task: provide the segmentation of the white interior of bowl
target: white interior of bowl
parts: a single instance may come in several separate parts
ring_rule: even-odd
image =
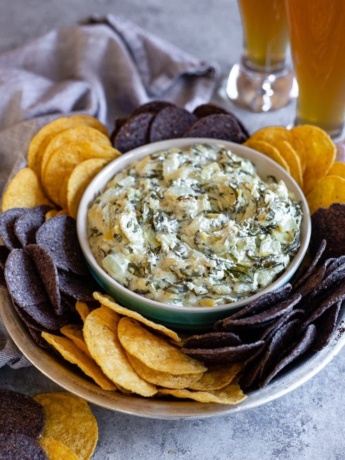
[[[107,274],[97,262],[91,251],[88,241],[87,228],[87,213],[90,206],[96,198],[104,189],[108,181],[119,171],[136,161],[156,151],[177,147],[185,147],[198,143],[205,143],[213,145],[220,145],[230,149],[236,154],[254,163],[261,178],[265,180],[269,176],[273,176],[284,181],[288,189],[294,193],[297,200],[301,201],[302,205],[303,215],[301,230],[301,246],[285,272],[269,286],[254,295],[233,303],[212,307],[213,312],[239,308],[267,292],[277,289],[285,284],[293,276],[303,259],[309,244],[311,233],[310,211],[303,193],[298,185],[288,173],[274,161],[262,154],[245,146],[225,141],[205,138],[186,138],[184,139],[176,139],[158,142],[146,145],[133,150],[117,158],[107,165],[91,182],[84,193],[79,206],[77,220],[77,232],[82,251],[88,262],[100,277],[102,277],[119,291],[126,295],[130,295],[135,300],[143,301],[148,304],[162,309],[199,314],[208,310],[203,307],[191,307],[165,304],[146,298],[127,289]]]

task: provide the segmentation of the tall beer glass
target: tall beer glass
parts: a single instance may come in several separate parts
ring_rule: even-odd
[[[243,52],[241,62],[233,67],[229,76],[226,89],[227,94],[232,101],[255,112],[264,112],[282,107],[288,103],[296,94],[296,87],[293,74],[286,64],[286,58],[288,46],[288,34],[285,5],[285,0],[238,0],[238,4],[242,21],[243,37]]]
[[[297,114],[295,124],[307,123],[316,125],[325,130],[334,138],[338,137],[343,130],[345,115],[345,0],[286,0],[286,4],[292,55],[299,91],[297,103]]]

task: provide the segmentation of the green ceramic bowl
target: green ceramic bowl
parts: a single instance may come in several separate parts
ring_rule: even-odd
[[[92,274],[103,290],[117,300],[120,304],[138,312],[150,319],[161,323],[176,330],[202,331],[209,328],[218,320],[227,316],[234,311],[254,300],[264,293],[277,289],[286,284],[297,270],[303,259],[309,244],[311,232],[310,212],[305,198],[300,188],[288,173],[276,163],[257,151],[241,145],[224,141],[204,138],[187,138],[164,141],[150,144],[138,148],[119,157],[106,166],[93,180],[87,188],[80,203],[77,219],[77,228],[80,245]],[[213,145],[221,145],[231,149],[234,153],[252,161],[256,166],[258,174],[265,180],[269,176],[275,176],[278,180],[283,179],[289,190],[293,192],[298,200],[301,201],[304,216],[301,227],[301,246],[285,272],[274,282],[259,293],[234,303],[221,305],[214,307],[190,307],[170,305],[151,300],[133,292],[121,285],[108,275],[96,261],[89,246],[87,234],[87,212],[92,202],[103,190],[108,181],[119,171],[134,162],[156,151],[176,147],[186,147],[196,143],[207,143]]]

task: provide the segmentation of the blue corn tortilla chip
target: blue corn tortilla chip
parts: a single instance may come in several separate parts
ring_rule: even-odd
[[[312,234],[309,247],[309,250],[312,255],[315,254],[319,245],[321,240],[326,239],[327,241],[327,246],[323,254],[323,260],[332,257],[338,257],[345,254],[345,240],[344,236],[345,220],[345,203],[334,203],[328,208],[320,208],[312,214],[311,218],[312,222]]]
[[[80,301],[89,302],[93,301],[93,292],[97,291],[99,287],[91,276],[85,277],[81,277],[69,272],[65,272],[60,270],[59,273],[59,289],[64,295]]]
[[[298,272],[296,275],[296,278],[292,281],[293,289],[296,289],[302,285],[309,277],[313,272],[315,268],[319,262],[326,248],[327,243],[326,239],[322,240],[317,248],[313,258],[303,273]]]
[[[45,421],[45,415],[43,407],[31,397],[18,392],[4,389],[0,389],[0,433],[21,433],[29,437],[38,438],[42,434]]]
[[[338,322],[338,318],[342,307],[342,301],[339,301],[326,310],[314,323],[316,327],[317,331],[317,335],[313,344],[312,349],[313,352],[317,352],[323,349],[328,343],[330,339],[335,331],[337,327]]]
[[[206,117],[200,118],[186,131],[183,137],[191,138],[198,137],[205,137],[225,140],[237,143],[243,143],[247,138],[240,127],[236,119],[232,116],[228,114],[214,114]]]
[[[315,325],[310,324],[303,332],[299,338],[295,342],[293,346],[286,355],[281,358],[280,360],[271,371],[264,379],[260,381],[259,386],[262,388],[266,386],[271,380],[287,366],[311,349],[314,341],[316,337],[317,333]]]
[[[199,348],[186,348],[182,347],[183,352],[189,356],[193,358],[197,359],[206,364],[213,363],[211,364],[222,363],[230,363],[241,362],[246,359],[253,354],[257,350],[264,344],[263,340],[251,343],[247,344],[241,344],[237,345],[218,348],[207,349]]]
[[[50,255],[59,269],[72,272],[79,275],[84,275],[89,273],[78,240],[76,228],[76,221],[72,217],[64,215],[59,215],[48,220],[36,231],[36,243],[47,251]]]
[[[167,106],[158,112],[154,118],[150,126],[149,139],[150,142],[155,142],[168,139],[183,137],[186,130],[190,128],[197,119],[195,115],[184,109],[176,106]]]
[[[282,301],[288,298],[292,288],[291,284],[288,283],[281,288],[262,295],[255,300],[244,307],[238,310],[225,318],[218,321],[214,324],[214,330],[218,331],[225,330],[224,324],[230,319],[233,320],[243,318],[247,318],[260,313]]]
[[[20,242],[22,247],[26,247],[29,243],[35,243],[35,236],[36,232],[41,225],[45,222],[45,215],[47,211],[51,209],[51,207],[47,205],[42,205],[30,209],[26,212],[17,218],[14,223],[14,232],[17,238]]]
[[[298,304],[302,297],[298,293],[288,299],[282,301],[272,307],[267,308],[265,311],[242,318],[234,319],[230,316],[225,320],[223,322],[223,327],[229,330],[233,330],[240,329],[244,327],[252,327],[265,326],[280,317],[283,316],[292,311],[293,308]]]
[[[225,109],[224,108],[212,103],[205,103],[196,107],[193,112],[198,118],[203,118],[210,115],[217,114],[227,114],[233,117],[236,121],[240,127],[244,135],[248,138],[250,134],[249,133],[247,129],[239,119],[232,113]]]
[[[13,300],[19,305],[24,308],[44,302],[49,300],[47,293],[36,268],[29,254],[22,249],[13,249],[8,256],[6,261],[4,273],[8,290]]]
[[[151,112],[143,112],[132,116],[127,119],[125,123],[121,126],[117,133],[114,137],[113,142],[113,146],[122,153],[125,153],[133,149],[146,144],[149,142],[149,132],[151,123],[155,115]]]
[[[210,332],[203,334],[197,335],[193,335],[189,337],[185,340],[183,344],[184,348],[204,348],[208,349],[215,348],[237,345],[241,344],[242,342],[239,336],[231,332]]]
[[[28,208],[12,208],[0,214],[0,236],[5,246],[10,250],[16,248],[20,248],[21,246],[20,242],[16,236],[14,230],[15,221],[21,216],[25,213],[28,212]]]
[[[0,460],[48,460],[46,453],[35,438],[19,433],[0,433]]]
[[[59,287],[59,280],[58,271],[53,259],[49,253],[43,248],[36,244],[29,244],[26,248],[32,259],[43,283],[51,303],[57,315],[64,313],[63,312]]]

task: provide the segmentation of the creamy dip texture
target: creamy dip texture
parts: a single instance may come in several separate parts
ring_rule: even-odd
[[[223,147],[204,144],[195,144],[185,149],[173,148],[152,154],[118,173],[108,183],[104,192],[96,198],[88,212],[88,232],[91,249],[96,259],[108,274],[124,286],[141,295],[160,302],[177,305],[210,307],[233,302],[253,294],[269,285],[284,271],[300,245],[301,205],[288,190],[283,180],[278,182],[273,178],[265,183],[257,174],[254,165]]]

